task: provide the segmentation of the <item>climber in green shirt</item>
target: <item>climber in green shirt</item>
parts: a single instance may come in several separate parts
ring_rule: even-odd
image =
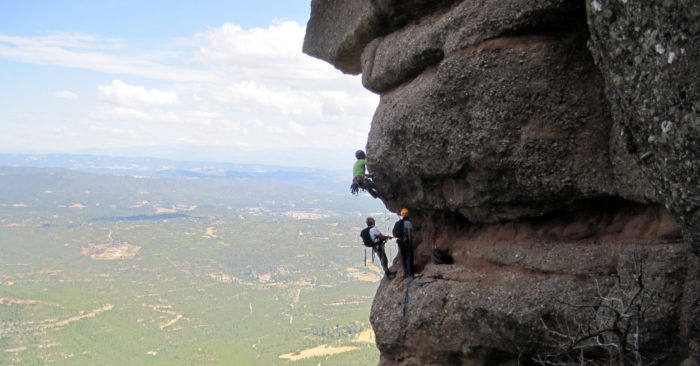
[[[351,191],[353,194],[357,194],[361,188],[365,190],[376,199],[379,196],[374,183],[371,178],[372,174],[371,172],[365,172],[366,166],[373,166],[377,164],[377,162],[367,162],[365,152],[359,149],[355,154],[356,160],[353,167],[353,182],[351,186]]]
[[[354,164],[353,169],[353,178],[357,178],[363,176],[365,173],[365,167],[367,163],[366,159],[363,158],[361,159],[358,158]]]

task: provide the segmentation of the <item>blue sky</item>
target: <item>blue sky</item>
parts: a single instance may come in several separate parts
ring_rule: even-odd
[[[342,74],[330,65],[301,53],[304,30],[310,11],[310,0],[280,1],[179,1],[175,0],[107,1],[22,1],[0,0],[0,153],[81,153],[310,166],[340,169],[352,163],[354,150],[364,147],[372,115],[379,98],[362,88],[359,77]]]

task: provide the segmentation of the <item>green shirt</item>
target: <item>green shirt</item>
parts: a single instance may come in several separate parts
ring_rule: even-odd
[[[354,163],[353,170],[353,178],[358,177],[364,175],[365,167],[366,163],[367,163],[365,159],[356,159],[358,160]]]

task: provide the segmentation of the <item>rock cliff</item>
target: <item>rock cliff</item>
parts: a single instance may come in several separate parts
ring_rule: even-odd
[[[700,362],[700,280],[700,101],[698,97],[700,26],[700,3],[694,0],[519,0],[353,0],[313,0],[303,52],[330,62],[343,72],[361,74],[364,87],[381,95],[366,146],[369,160],[376,160],[375,180],[385,205],[394,212],[408,206],[417,229],[415,263],[423,277],[381,281],[370,316],[384,365],[484,365],[565,362],[573,358],[635,360],[637,356],[667,364]],[[430,259],[434,247],[452,254],[455,264],[437,265]]]

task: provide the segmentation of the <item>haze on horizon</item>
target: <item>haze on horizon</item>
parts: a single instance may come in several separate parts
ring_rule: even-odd
[[[198,160],[302,166],[332,169],[349,169],[355,150],[364,146],[372,115],[379,98],[363,88],[359,77],[344,75],[330,65],[300,52],[310,10],[310,0],[201,2],[189,1],[89,1],[81,0],[4,2],[0,8],[0,153],[65,153],[152,157],[181,160]]]

